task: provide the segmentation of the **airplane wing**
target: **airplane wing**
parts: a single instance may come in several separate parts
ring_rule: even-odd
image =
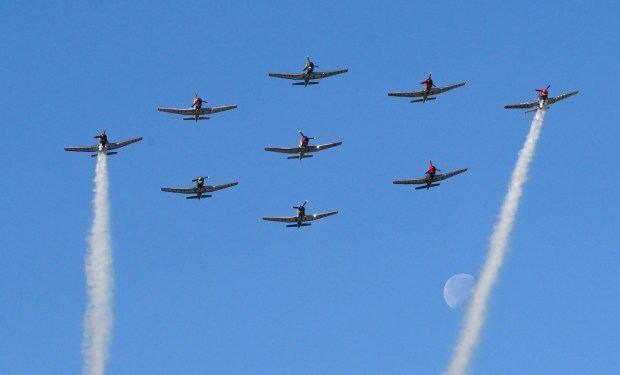
[[[225,106],[206,108],[202,108],[199,110],[199,114],[211,114],[224,111],[233,109],[237,108],[237,105],[227,105],[229,106]]]
[[[125,146],[142,140],[144,138],[140,137],[137,137],[139,138],[136,138],[125,141],[114,143],[109,143],[107,144],[107,148],[110,150],[120,148]]]
[[[309,215],[305,215],[302,220],[303,222],[316,220],[320,219],[337,214],[339,212],[337,211],[332,211],[330,212],[318,214]]]
[[[334,143],[311,146],[306,147],[305,153],[315,152],[334,147],[338,146],[342,144],[342,142],[336,142]],[[287,153],[291,154],[294,153],[298,153],[302,151],[302,148],[298,147],[292,148],[265,148],[265,151],[278,152],[283,153]]]
[[[201,189],[203,193],[207,192],[211,192],[235,186],[239,183],[237,182],[231,182],[233,183],[221,184],[223,185],[207,186],[203,186],[203,188]]]
[[[340,70],[331,71],[323,72],[313,72],[310,76],[311,79],[319,79],[341,74],[348,72],[348,69],[344,69]]]
[[[427,179],[425,178],[418,178],[420,179],[404,180],[397,180],[393,181],[393,184],[425,184],[427,183]]]
[[[67,151],[86,152],[95,152],[99,151],[99,146],[87,146],[83,147],[65,147],[64,150]]]
[[[507,105],[503,107],[506,109],[515,109],[532,108],[538,106],[538,101],[532,101],[534,102],[516,104],[512,105]]]
[[[394,92],[388,93],[388,96],[407,97],[423,97],[425,92],[423,89],[418,91],[410,92]],[[429,91],[428,96],[436,95],[465,85],[465,82],[454,85],[445,87],[433,88]]]
[[[433,181],[438,181],[446,179],[452,177],[456,175],[467,171],[468,169],[469,168],[466,168],[455,171],[454,171],[439,175],[435,175],[435,176],[433,179]]]
[[[265,151],[277,152],[284,153],[298,153],[302,150],[301,149],[300,147],[288,148],[271,148],[267,147],[269,148],[265,148]]]
[[[185,115],[195,115],[195,109],[193,108],[182,109],[172,108],[158,108],[158,111],[169,113]]]
[[[268,75],[271,77],[283,78],[287,79],[298,80],[303,80],[305,76],[305,74],[301,73],[296,74],[276,73],[269,73]]]
[[[336,142],[332,143],[326,144],[312,146],[308,146],[306,152],[315,152],[319,151],[338,146],[342,144],[342,142]]]
[[[468,168],[464,168],[456,171],[450,172],[445,174],[435,175],[433,179],[432,178],[432,182],[439,181],[452,177],[456,175],[464,172],[468,170]],[[425,178],[418,178],[420,179],[404,180],[397,180],[393,181],[393,184],[425,184],[429,181]]]
[[[319,79],[348,72],[348,69],[344,69],[340,70],[323,72],[313,72],[309,77],[309,79]],[[282,78],[296,80],[304,80],[307,76],[303,73],[292,74],[280,73],[269,73],[268,75],[272,77]]]
[[[561,95],[554,98],[549,98],[548,100],[548,104],[552,104],[569,97],[575,95],[579,93],[579,91],[578,90],[570,93]]]
[[[161,191],[168,192],[178,193],[187,194],[195,194],[198,192],[196,188],[195,187],[193,188],[161,188]]]
[[[289,217],[264,217],[263,220],[279,222],[295,222],[297,221],[297,217],[296,216],[293,216]]]
[[[392,92],[388,93],[388,96],[407,97],[422,97],[424,94],[424,90],[419,90],[421,91],[409,92]]]
[[[457,88],[465,85],[465,82],[464,82],[445,87],[433,88],[432,87],[428,95],[434,95],[438,94]]]
[[[158,108],[158,111],[176,114],[184,115],[188,116],[192,116],[196,115],[197,110],[193,108],[182,109],[172,108]],[[197,111],[199,115],[216,113],[232,109],[237,108],[237,105],[230,105],[226,106],[214,107],[209,107],[201,108]]]

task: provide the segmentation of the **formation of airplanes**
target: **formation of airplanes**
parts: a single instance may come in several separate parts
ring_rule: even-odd
[[[310,141],[315,137],[306,136],[300,129],[301,138],[297,147],[266,147],[265,151],[290,154],[286,159],[297,159],[312,158],[314,153],[342,145],[341,141],[318,145],[310,145]],[[191,108],[159,108],[157,111],[183,115],[183,120],[204,120],[209,119],[208,115],[237,108],[237,105],[231,105],[215,107],[203,107],[204,100],[195,93],[193,104]],[[319,84],[315,80],[346,73],[348,69],[319,72],[315,71],[316,66],[307,55],[307,61],[302,73],[269,73],[269,76],[300,81],[292,84],[305,86]],[[432,79],[432,73],[422,83],[422,90],[409,92],[389,92],[388,96],[419,98],[410,101],[414,103],[435,100],[437,95],[464,86],[465,82],[443,87],[436,87]],[[199,176],[191,181],[197,185],[187,188],[161,188],[161,191],[190,195],[185,199],[198,199],[212,197],[210,193],[238,185],[238,181],[212,186],[205,186],[203,182],[210,177]],[[438,170],[431,161],[424,177],[404,180],[394,180],[393,184],[419,185],[414,190],[427,189],[439,186],[439,182],[465,172],[468,168],[459,169],[443,174],[437,174]],[[87,152],[92,153],[93,158],[99,154],[110,155],[117,154],[116,149],[141,141],[142,137],[133,138],[125,141],[109,143],[105,129],[104,132],[95,137],[100,143],[92,146],[66,147],[64,151]],[[308,222],[338,214],[338,210],[315,214],[307,215],[304,208],[309,201],[305,201],[302,205],[291,207],[297,210],[296,216],[268,217],[262,217],[266,221],[290,223],[285,226],[299,228],[312,225]],[[531,102],[509,105],[505,105],[506,109],[522,108],[524,109],[535,108],[524,113],[540,110],[547,110],[550,105],[579,93],[575,91],[555,97],[549,97],[549,85],[543,89],[536,89],[539,93],[537,100]]]

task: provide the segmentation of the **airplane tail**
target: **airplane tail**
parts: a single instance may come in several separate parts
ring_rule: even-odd
[[[307,155],[305,154],[301,156],[301,158],[300,157],[299,155],[289,156],[288,155],[287,159],[298,159],[309,158],[313,157],[313,155]]]
[[[417,99],[415,100],[411,100],[411,103],[424,102],[426,101],[423,99]],[[437,98],[435,97],[428,97],[426,100],[427,101],[434,100]]]
[[[108,152],[107,155],[113,155],[117,154],[117,152]],[[92,154],[91,157],[97,157],[98,155],[98,153],[94,154]]]
[[[207,120],[209,119],[209,117],[203,116],[199,117],[197,118],[199,119],[194,118],[196,117],[183,118],[183,120]]]
[[[306,86],[309,85],[318,84],[320,83],[315,81],[311,81],[307,83],[303,82],[297,82],[291,84],[293,85],[302,85]]]
[[[312,224],[310,223],[303,223],[299,225],[297,224],[291,224],[285,226],[287,227],[294,227],[309,226]]]
[[[415,188],[416,190],[425,189],[429,189],[431,187],[435,187],[440,185],[440,183],[434,183],[429,186],[428,185],[420,186]]]
[[[213,196],[211,195],[202,195],[200,198],[197,194],[196,196],[190,196],[185,198],[188,199],[193,199],[208,198]]]

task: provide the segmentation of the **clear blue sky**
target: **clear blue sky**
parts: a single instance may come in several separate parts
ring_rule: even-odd
[[[82,369],[81,345],[86,301],[84,263],[91,208],[95,160],[85,155],[63,152],[64,146],[89,144],[106,127],[111,142],[143,135],[144,141],[123,149],[109,160],[115,279],[115,323],[108,374],[439,374],[447,365],[461,325],[462,311],[449,309],[442,296],[444,282],[454,273],[478,274],[509,177],[532,118],[502,106],[536,98],[534,89],[552,83],[551,96],[578,89],[582,93],[554,106],[547,114],[512,238],[509,255],[489,307],[489,317],[471,371],[476,374],[620,374],[619,268],[618,127],[619,8],[616,2],[438,2],[434,1],[194,2],[33,2],[0,3],[0,87],[2,183],[0,187],[0,374],[77,374]],[[321,143],[343,140],[343,145],[300,163],[263,151],[263,147],[296,145],[300,128]],[[302,70],[307,53],[323,70],[350,68],[350,72],[305,89],[266,75],[269,71],[294,72]],[[196,90],[212,105],[239,104],[238,108],[197,124],[155,110],[158,106],[189,107]],[[160,192],[160,186],[188,187],[197,175],[210,175],[212,184],[239,180],[239,185],[199,202]],[[415,90],[430,70],[437,86],[467,81],[466,85],[424,105],[386,96],[387,91]],[[391,184],[392,180],[422,176],[430,158],[443,171],[469,167],[469,171],[428,192]],[[308,212],[339,210],[339,214],[299,230],[260,220],[262,216],[295,214],[289,207],[309,199]]]

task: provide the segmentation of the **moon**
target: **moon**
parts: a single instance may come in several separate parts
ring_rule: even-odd
[[[448,279],[444,286],[444,291],[443,291],[445,302],[453,309],[461,306],[469,299],[473,291],[473,288],[475,284],[475,278],[471,275],[463,273],[454,275]]]

